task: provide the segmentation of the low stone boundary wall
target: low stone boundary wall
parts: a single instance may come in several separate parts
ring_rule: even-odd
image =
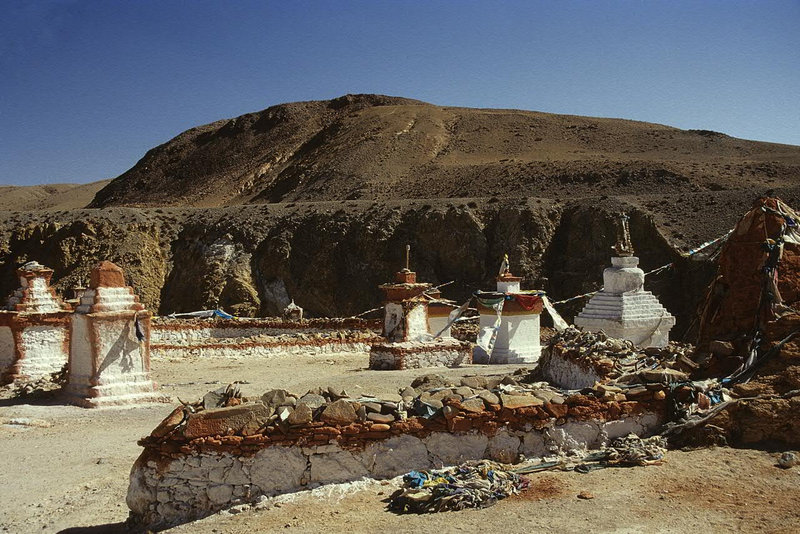
[[[449,338],[444,338],[428,342],[403,342],[393,343],[387,342],[374,344],[370,349],[369,368],[375,370],[396,370],[431,367],[458,367],[472,363],[472,343]]]
[[[368,352],[377,335],[366,334],[362,336],[353,336],[343,339],[336,337],[321,337],[317,339],[304,339],[294,336],[266,337],[254,340],[241,339],[223,340],[218,343],[205,343],[186,346],[157,344],[150,344],[151,357],[155,359],[192,357],[206,357],[239,358],[262,357],[288,353],[292,354],[303,353],[321,354],[343,352]]]
[[[378,322],[355,319],[314,319],[298,321],[289,321],[275,318],[257,319],[177,319],[161,317],[153,320],[151,335],[151,353],[153,358],[209,357],[224,357],[241,358],[269,356],[280,353],[308,353],[367,352],[372,344],[382,339],[375,330],[381,328]]]
[[[179,407],[140,443],[145,449],[132,468],[127,499],[133,523],[151,528],[163,528],[205,516],[238,503],[253,502],[263,495],[269,496],[327,483],[350,481],[364,477],[389,478],[411,470],[438,467],[486,457],[503,462],[517,462],[520,455],[535,457],[566,450],[600,446],[612,439],[633,432],[641,436],[652,434],[663,421],[665,410],[663,389],[656,385],[637,401],[620,400],[626,395],[578,394],[565,397],[555,391],[503,384],[490,391],[478,376],[460,387],[431,389],[418,394],[412,387],[404,389],[401,403],[369,398],[349,399],[328,390],[324,396],[311,392],[299,398],[279,389],[267,393],[258,401],[204,411],[200,406]]]
[[[555,345],[545,349],[540,365],[544,379],[553,384],[568,389],[579,389],[591,387],[597,382],[603,383],[609,380],[608,375],[614,368],[614,360],[606,359],[593,359],[559,345]]]
[[[210,340],[225,338],[244,338],[260,336],[277,336],[281,335],[327,333],[343,331],[381,331],[381,321],[352,318],[318,318],[293,321],[277,318],[250,318],[228,319],[217,318],[199,319],[181,319],[161,316],[153,318],[151,329],[151,343],[171,345],[206,343]]]
[[[553,336],[548,344],[540,361],[542,376],[550,383],[566,389],[579,389],[591,387],[597,382],[602,383],[619,380],[624,375],[632,375],[642,370],[668,367],[678,371],[686,368],[687,355],[692,349],[691,345],[671,341],[666,347],[655,347],[643,348],[637,347],[630,341],[608,337],[602,332],[587,332],[571,327]]]

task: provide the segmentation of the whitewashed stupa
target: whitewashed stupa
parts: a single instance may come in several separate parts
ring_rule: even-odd
[[[614,248],[617,256],[611,258],[612,266],[603,271],[604,287],[594,295],[573,322],[576,326],[589,331],[602,331],[610,337],[626,339],[641,347],[663,347],[669,343],[669,332],[675,324],[675,318],[663,307],[652,293],[643,289],[645,277],[643,270],[638,267],[639,258],[634,256],[628,225],[628,217],[623,214],[620,237]]]
[[[540,316],[543,309],[544,291],[522,291],[521,286],[521,277],[515,276],[510,272],[508,258],[506,254],[497,279],[496,292],[476,292],[477,308],[480,314],[480,327],[477,345],[474,349],[473,358],[474,363],[507,364],[515,363],[528,364],[537,362],[541,354],[540,329]]]
[[[0,312],[0,383],[6,383],[50,378],[51,374],[61,371],[68,360],[70,310],[49,286],[54,271],[32,260],[17,270],[20,286],[9,298],[4,310]]]
[[[150,375],[150,327],[151,315],[139,301],[132,288],[126,285],[123,270],[111,262],[103,261],[91,271],[90,287],[81,295],[80,303],[72,315],[69,360],[69,375],[66,390],[69,402],[90,408],[112,406],[136,405],[140,403],[169,401],[168,397],[158,394]]]

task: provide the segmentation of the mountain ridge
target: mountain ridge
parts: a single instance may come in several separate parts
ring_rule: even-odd
[[[289,103],[191,128],[149,151],[131,168],[98,192],[89,207],[128,206],[169,206],[200,207],[305,201],[366,200],[510,196],[538,196],[548,198],[649,193],[659,188],[689,192],[795,185],[800,174],[800,147],[739,139],[708,130],[682,130],[674,127],[626,119],[598,118],[519,110],[438,106],[410,99],[380,95],[346,95],[337,99]]]

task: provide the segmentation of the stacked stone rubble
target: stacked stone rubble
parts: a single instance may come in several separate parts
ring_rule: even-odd
[[[559,387],[570,389],[580,389],[618,379],[623,375],[647,369],[657,372],[668,369],[677,371],[682,380],[688,380],[688,374],[698,367],[692,359],[693,349],[692,345],[671,342],[665,347],[652,347],[642,349],[629,340],[612,338],[600,332],[581,331],[571,326],[564,331],[555,334],[549,343],[540,362],[540,369],[545,380]]]

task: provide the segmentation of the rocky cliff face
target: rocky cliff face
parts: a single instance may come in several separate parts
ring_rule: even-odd
[[[635,202],[608,199],[565,203],[539,199],[504,200],[322,203],[240,206],[235,209],[114,208],[57,212],[21,213],[0,212],[0,292],[7,295],[16,287],[15,267],[33,258],[55,269],[54,287],[65,296],[75,284],[86,283],[91,265],[104,258],[123,266],[130,281],[147,307],[161,314],[219,307],[241,316],[276,315],[292,298],[312,316],[349,316],[380,305],[378,285],[389,280],[402,265],[406,243],[412,246],[412,265],[421,280],[438,284],[455,281],[442,289],[445,297],[463,302],[476,288],[491,289],[504,252],[509,254],[514,273],[524,277],[524,287],[546,289],[554,301],[598,288],[616,238],[616,217],[623,209],[632,216],[633,242],[645,271],[676,260],[677,269],[648,280],[647,285],[679,319],[678,333],[688,326],[712,271],[701,262],[682,259],[656,223],[653,215]],[[586,302],[577,301],[561,308],[569,320]],[[702,238],[716,237],[713,226],[700,230]]]

